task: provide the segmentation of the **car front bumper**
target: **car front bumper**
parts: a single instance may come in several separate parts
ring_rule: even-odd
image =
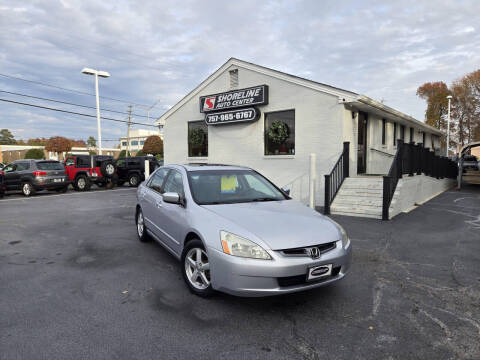
[[[214,248],[208,249],[212,287],[217,290],[234,295],[250,297],[270,296],[301,291],[323,286],[342,279],[348,271],[351,263],[352,255],[352,246],[350,240],[346,248],[342,247],[341,241],[338,241],[336,248],[322,255],[317,260],[309,257],[294,257],[284,256],[276,251],[269,251],[273,258],[272,260],[264,260],[244,258],[228,255]],[[332,264],[332,275],[311,281],[307,281],[307,273],[311,267]]]

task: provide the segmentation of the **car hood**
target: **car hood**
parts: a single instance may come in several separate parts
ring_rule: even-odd
[[[273,250],[277,250],[311,246],[336,241],[341,239],[341,233],[337,226],[329,219],[323,216],[317,212],[294,200],[286,200],[284,201],[256,202],[215,205],[203,205],[202,207],[232,222],[258,237],[264,242]],[[227,231],[230,229],[222,229]]]

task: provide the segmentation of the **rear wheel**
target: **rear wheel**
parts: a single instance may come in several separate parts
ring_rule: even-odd
[[[22,184],[22,191],[23,195],[27,197],[31,196],[35,194],[35,190],[31,183],[30,183],[27,182]]]
[[[133,187],[138,187],[140,180],[140,176],[139,178],[138,174],[131,174],[129,177],[128,181],[130,186]]]
[[[75,180],[74,186],[76,191],[87,191],[89,190],[91,185],[89,180],[88,179],[85,175],[79,175]]]
[[[137,235],[140,241],[143,242],[148,242],[150,239],[148,235],[146,230],[145,221],[142,210],[139,208],[136,215]]]
[[[182,254],[182,273],[185,281],[190,290],[195,294],[202,297],[208,297],[213,295],[214,291],[211,284],[210,267],[208,255],[202,243],[199,239],[194,239],[187,244]]]

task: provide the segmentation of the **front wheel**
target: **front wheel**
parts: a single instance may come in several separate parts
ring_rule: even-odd
[[[145,221],[142,210],[139,208],[136,215],[137,236],[141,242],[148,242],[150,239],[148,235],[146,230]]]
[[[202,297],[209,297],[213,295],[214,291],[211,284],[210,267],[208,255],[201,241],[196,239],[189,242],[182,253],[182,273],[185,281],[190,290],[195,294]]]
[[[131,176],[130,174],[128,181],[130,186],[133,187],[138,187],[140,181],[140,177],[136,174],[132,174]]]
[[[84,175],[79,175],[75,180],[74,187],[76,191],[87,191],[89,190],[91,185],[89,179]]]
[[[31,196],[35,194],[35,190],[31,183],[25,182],[27,183],[23,183],[22,187],[22,191],[23,195],[27,197]]]

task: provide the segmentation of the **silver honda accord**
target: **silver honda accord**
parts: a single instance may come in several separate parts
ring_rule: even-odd
[[[159,168],[144,182],[140,185],[137,192],[136,223],[138,238],[143,242],[154,239],[181,261],[181,270],[186,283],[192,292],[201,296],[210,296],[216,290],[239,296],[262,296],[282,294],[315,288],[342,279],[348,271],[351,262],[352,246],[343,228],[335,222],[289,197],[288,190],[279,188],[257,172],[249,168],[219,165],[192,164],[188,165],[170,165]]]

